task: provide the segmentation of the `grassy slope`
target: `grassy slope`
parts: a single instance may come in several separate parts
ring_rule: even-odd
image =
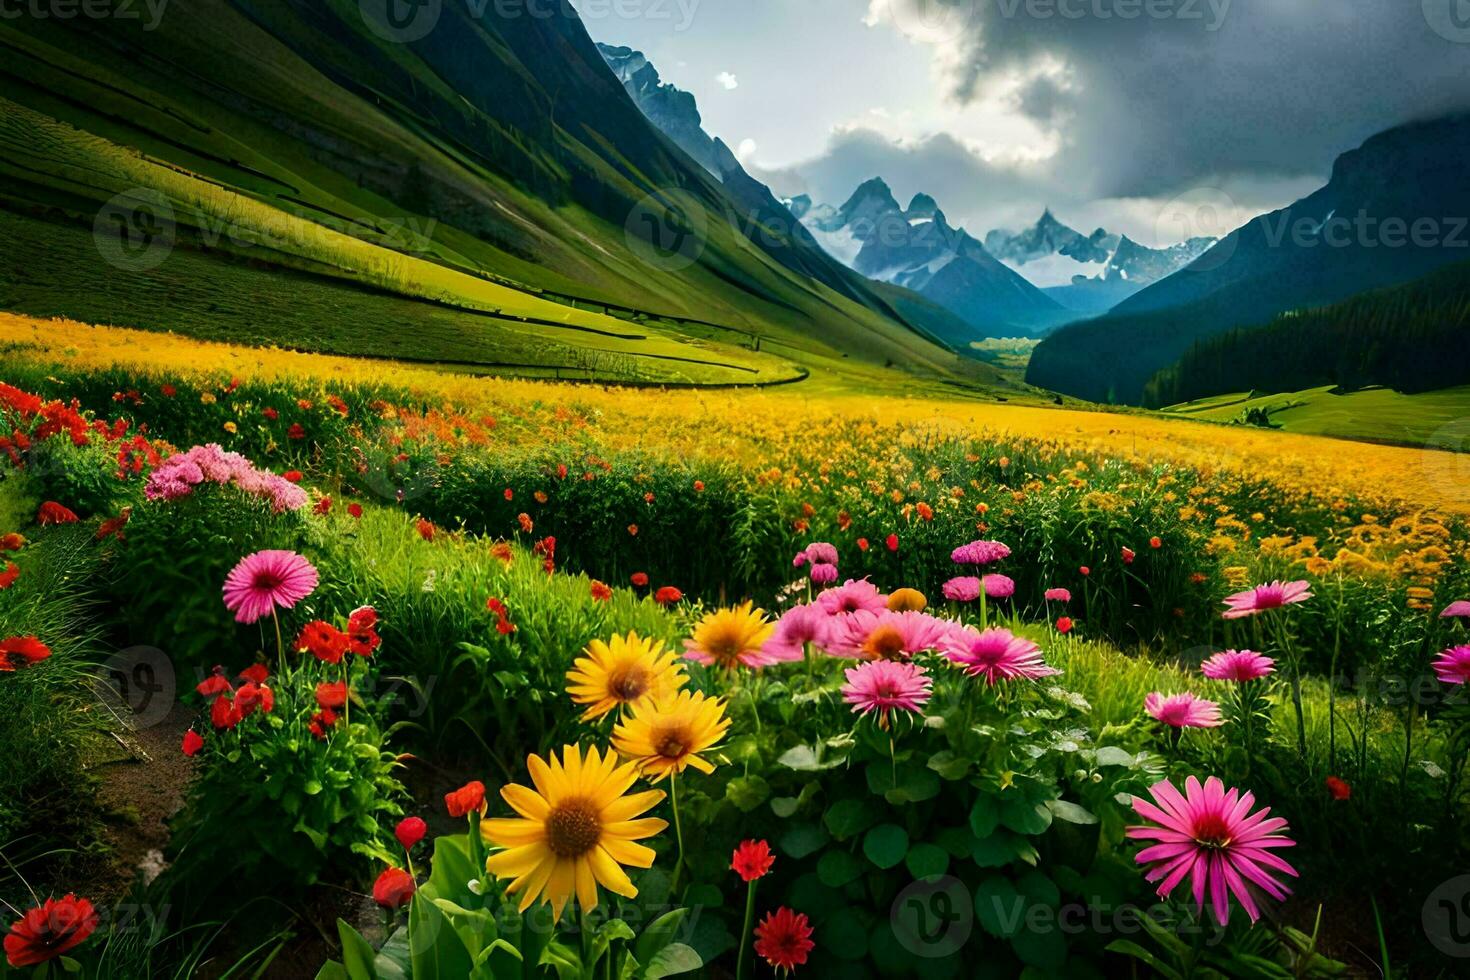
[[[118,26],[29,21],[0,28],[11,97],[41,112],[178,166],[198,186],[227,185],[261,205],[309,216],[369,241],[401,247],[392,229],[405,223],[431,235],[423,256],[433,263],[471,271],[448,290],[458,300],[485,302],[482,284],[470,289],[464,280],[491,276],[533,292],[545,290],[712,321],[735,330],[679,324],[680,331],[749,344],[749,333],[776,340],[798,355],[838,347],[857,356],[946,375],[957,369],[957,358],[925,343],[898,323],[789,271],[739,236],[717,213],[709,224],[703,261],[689,269],[653,274],[625,246],[623,230],[568,199],[527,192],[526,182],[495,171],[485,157],[387,97],[350,92],[313,68],[311,50],[295,51],[221,0],[179,0],[154,33],[121,34]],[[51,179],[53,154],[70,148],[12,132],[7,156],[29,148],[28,171],[7,173],[12,193],[62,204],[83,220],[108,196],[109,184],[84,163],[62,183]],[[553,131],[561,156],[536,146],[527,150],[550,180],[567,181],[565,158],[595,174],[616,194],[632,200],[656,181],[632,168],[589,159],[587,144]],[[439,97],[438,107],[459,97],[400,46],[366,47],[366,55],[395,64]],[[443,276],[412,266],[412,277],[444,290]],[[417,181],[425,185],[426,202],[405,208],[405,197]],[[485,138],[488,145],[521,135],[501,126]],[[373,260],[395,274],[404,264],[392,256]],[[492,116],[465,111],[474,124],[489,129]],[[312,34],[296,47],[304,50],[326,42]],[[496,56],[512,61],[492,39],[481,39]],[[705,198],[721,192],[701,185],[692,189]],[[363,63],[365,79],[381,64]],[[604,147],[605,156],[618,161],[616,147]]]
[[[1269,394],[1243,393],[1220,395],[1172,406],[1165,412],[1213,422],[1232,422],[1254,407],[1269,411],[1271,420],[1289,432],[1453,450],[1464,450],[1470,428],[1463,421],[1470,413],[1470,386],[1409,395],[1384,388],[1369,388],[1345,394],[1333,394],[1330,385],[1297,392]]]

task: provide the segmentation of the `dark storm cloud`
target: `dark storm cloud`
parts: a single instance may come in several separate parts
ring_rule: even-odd
[[[1045,56],[1062,60],[1070,72],[1068,90],[1023,88],[1016,108],[1046,126],[1058,119],[1074,181],[1087,182],[1098,196],[1162,195],[1217,174],[1326,175],[1334,157],[1374,133],[1404,121],[1470,105],[1470,5],[1463,0],[976,0],[975,13],[942,45],[952,97],[968,102],[981,98]],[[890,0],[894,3],[932,4],[940,0]]]

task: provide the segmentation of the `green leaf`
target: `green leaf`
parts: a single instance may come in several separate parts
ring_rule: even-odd
[[[983,868],[999,867],[1009,863],[1017,856],[1011,836],[999,831],[985,838],[973,840],[970,855],[977,865]]]
[[[409,950],[414,980],[463,980],[471,975],[473,965],[471,956],[459,934],[451,925],[438,905],[432,901],[415,900],[410,904],[409,925]]]
[[[1009,881],[999,876],[991,876],[982,881],[976,888],[974,899],[976,916],[985,930],[996,937],[1007,938],[1016,934],[1024,926],[1026,902]]]
[[[827,850],[818,861],[817,873],[822,883],[834,888],[841,888],[860,877],[865,869],[863,863],[844,850]]]
[[[797,812],[800,801],[797,797],[777,797],[770,800],[770,808],[775,815],[783,819],[789,818]]]
[[[821,849],[828,842],[828,836],[818,825],[807,823],[793,825],[779,838],[778,847],[791,858],[798,859],[811,855]]]
[[[1135,756],[1120,747],[1109,745],[1099,747],[1096,751],[1096,765],[1101,766],[1119,766],[1132,767],[1135,762]]]
[[[880,868],[886,869],[894,867],[902,861],[907,853],[909,841],[907,832],[903,828],[893,824],[882,824],[868,831],[863,840],[863,851],[870,861]]]
[[[875,818],[874,808],[869,800],[848,799],[836,801],[826,812],[823,817],[823,822],[836,840],[847,840],[871,826]]]
[[[1154,955],[1133,941],[1119,939],[1110,943],[1105,947],[1107,951],[1121,954],[1141,961],[1167,980],[1182,980],[1181,974],[1167,965],[1158,960]]]
[[[796,771],[820,771],[837,767],[843,764],[846,757],[839,753],[834,753],[825,758],[820,758],[816,750],[809,746],[801,745],[788,750],[778,759],[778,763]]]
[[[726,785],[725,798],[743,812],[750,812],[766,801],[770,793],[770,786],[761,776],[753,774],[733,779]]]
[[[644,980],[659,980],[664,977],[671,976],[699,969],[705,964],[698,952],[690,946],[682,943],[672,943],[661,949],[648,963],[641,975]]]
[[[640,963],[650,963],[658,953],[671,943],[689,912],[688,908],[679,908],[666,913],[650,923],[636,941],[633,954]]]
[[[1059,799],[1051,801],[1047,804],[1055,818],[1070,823],[1088,825],[1098,823],[1098,819],[1092,812],[1077,804]]]
[[[342,965],[349,980],[379,980],[375,964],[376,953],[366,939],[351,925],[340,918],[337,921],[337,928],[342,947]]]
[[[1044,804],[1031,802],[1022,798],[1008,800],[1001,806],[1000,822],[1009,829],[1025,835],[1035,835],[1043,833],[1049,828],[1052,822],[1052,811]]]
[[[1000,816],[999,809],[994,798],[988,795],[982,794],[977,797],[970,811],[969,820],[971,830],[976,838],[987,838],[993,833],[999,824]]]
[[[968,773],[971,767],[971,761],[948,750],[943,750],[931,756],[927,764],[928,768],[938,774],[941,778],[952,781],[964,778]]]
[[[950,856],[943,848],[931,843],[920,842],[911,846],[905,859],[906,868],[915,879],[921,879],[942,876],[948,869]]]
[[[1067,958],[1068,947],[1065,935],[1061,934],[1056,930],[1048,929],[1037,931],[1024,929],[1011,937],[1010,944],[1022,962],[1050,972],[1060,970]]]

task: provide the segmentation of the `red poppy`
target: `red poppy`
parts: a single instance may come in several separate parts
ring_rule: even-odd
[[[1134,560],[1136,556],[1135,552],[1126,546],[1121,549],[1121,557],[1125,564],[1131,564]]]
[[[592,580],[590,584],[590,593],[591,597],[594,601],[605,602],[610,601],[612,597],[612,589],[606,584],[597,580]]]
[[[870,544],[867,538],[863,537],[859,537],[856,542],[859,550],[865,552],[869,550]]]
[[[1152,536],[1149,541],[1150,547],[1154,549],[1160,549],[1163,543],[1161,538],[1158,536]]]
[[[517,520],[522,533],[531,534],[534,529],[534,524],[532,519],[527,513],[521,513],[517,515]]]
[[[317,515],[325,515],[330,512],[332,505],[332,498],[329,496],[322,496],[313,509]]]
[[[222,667],[216,666],[209,677],[200,682],[196,687],[196,692],[206,698],[213,698],[232,691],[232,687],[225,675]]]
[[[731,867],[747,883],[755,881],[768,873],[774,862],[774,856],[766,840],[745,840],[733,851]]]
[[[1350,799],[1351,795],[1351,788],[1349,784],[1340,778],[1333,776],[1328,776],[1325,781],[1327,789],[1334,800],[1342,801]]]
[[[703,492],[705,489],[705,483],[701,480],[694,480],[693,489],[697,492]]]
[[[288,470],[283,474],[283,478],[289,482],[295,484],[299,484],[303,478],[302,472],[297,470]]]
[[[129,522],[131,514],[131,508],[125,507],[119,515],[102,521],[94,535],[95,540],[102,541],[115,536],[119,541],[123,539],[123,530]]]
[[[556,471],[558,479],[565,479],[569,473],[567,465],[563,463],[558,465]]]
[[[0,590],[7,589],[12,586],[19,576],[21,570],[12,562],[7,562],[5,570],[0,573]]]
[[[348,624],[349,648],[355,655],[363,657],[371,656],[381,644],[381,640],[376,631],[378,616],[373,606],[362,606],[350,613]]]
[[[462,817],[474,810],[483,813],[485,789],[484,785],[478,781],[471,781],[455,791],[446,794],[445,801],[448,812],[451,817]]]
[[[1090,576],[1090,568],[1087,566],[1081,566],[1079,569],[1080,574],[1085,577]]]
[[[239,677],[247,681],[255,683],[257,685],[263,684],[269,678],[269,669],[264,663],[258,662],[248,667],[240,672]]]
[[[299,441],[306,438],[306,431],[300,423],[293,423],[288,430],[287,435],[288,439]]]
[[[631,536],[637,536],[639,532],[639,528],[637,524],[630,524],[627,528],[628,534]]]
[[[46,501],[40,505],[36,519],[38,524],[43,526],[76,523],[79,519],[75,513],[66,507],[54,501]]]
[[[258,709],[265,713],[270,713],[274,706],[274,697],[273,692],[269,686],[252,682],[247,682],[235,692],[234,705],[236,710],[242,719],[248,716]]]
[[[416,886],[413,877],[401,869],[389,867],[380,874],[373,887],[373,896],[376,903],[387,910],[395,910],[407,904],[415,894]]]
[[[332,664],[340,663],[349,646],[350,638],[347,634],[328,623],[319,620],[306,624],[296,642],[296,650],[303,652],[309,652],[319,660]]]
[[[683,597],[681,590],[673,586],[665,586],[659,588],[656,592],[654,598],[655,602],[664,606],[670,606],[682,601]]]
[[[318,740],[325,739],[328,730],[336,724],[338,717],[331,709],[323,709],[312,716],[308,725],[309,732]]]
[[[633,586],[639,588],[646,587],[649,583],[649,576],[643,572],[635,572],[630,577],[630,581]]]
[[[0,552],[4,552],[17,551],[24,547],[27,542],[25,538],[19,533],[11,532],[0,537]]]
[[[242,715],[230,699],[222,695],[215,699],[211,706],[211,722],[216,729],[232,729],[240,722]]]
[[[430,521],[424,518],[419,518],[416,525],[418,533],[423,540],[431,542],[434,538],[437,530],[434,524]]]
[[[0,672],[13,672],[22,667],[30,666],[45,660],[51,656],[51,649],[34,636],[13,636],[0,641]]]
[[[507,501],[512,501],[514,498],[514,491],[510,488],[505,488],[504,493],[504,499]]]
[[[1070,617],[1062,616],[1056,622],[1056,628],[1059,633],[1065,634],[1070,632],[1074,625],[1073,621]]]
[[[91,902],[85,898],[79,899],[72,893],[59,900],[48,898],[42,906],[28,910],[21,919],[13,924],[3,943],[9,965],[18,969],[43,963],[65,954],[86,940],[98,928],[99,918]]]
[[[899,548],[899,537],[895,534],[889,534],[886,539],[886,547],[891,552],[897,552]]]
[[[185,756],[192,757],[202,750],[205,744],[203,738],[191,728],[184,734],[182,742],[182,751]]]
[[[808,953],[816,946],[811,939],[812,929],[805,914],[795,912],[784,906],[769,914],[755,927],[754,951],[762,957],[774,968],[788,971],[799,965],[805,965]]]
[[[416,816],[410,816],[399,822],[394,831],[396,837],[405,851],[411,851],[427,834],[427,825],[424,820]]]
[[[315,690],[315,698],[320,708],[333,710],[342,708],[346,705],[348,698],[348,686],[343,680],[336,682],[322,682],[317,684]]]
[[[350,516],[351,516],[355,519],[360,519],[363,515],[363,509],[361,505],[355,502],[348,504],[347,510]]]

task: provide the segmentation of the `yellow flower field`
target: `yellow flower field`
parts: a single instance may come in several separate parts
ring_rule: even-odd
[[[410,390],[428,402],[452,404],[471,412],[546,413],[545,421],[594,427],[608,445],[662,449],[678,455],[738,458],[758,469],[783,465],[782,442],[807,439],[828,423],[865,420],[899,439],[957,433],[1021,437],[1140,462],[1173,462],[1208,474],[1265,478],[1289,491],[1328,501],[1346,495],[1394,509],[1430,509],[1450,514],[1470,513],[1470,459],[1456,453],[1370,444],[1236,426],[1201,423],[1135,412],[1113,413],[956,398],[936,389],[918,387],[912,396],[872,396],[844,377],[765,389],[675,390],[613,389],[562,383],[474,377],[422,367],[354,358],[233,346],[157,333],[0,313],[0,342],[9,350],[24,349],[28,358],[82,368],[120,367],[146,374],[189,375],[205,374],[323,386],[386,383]]]

